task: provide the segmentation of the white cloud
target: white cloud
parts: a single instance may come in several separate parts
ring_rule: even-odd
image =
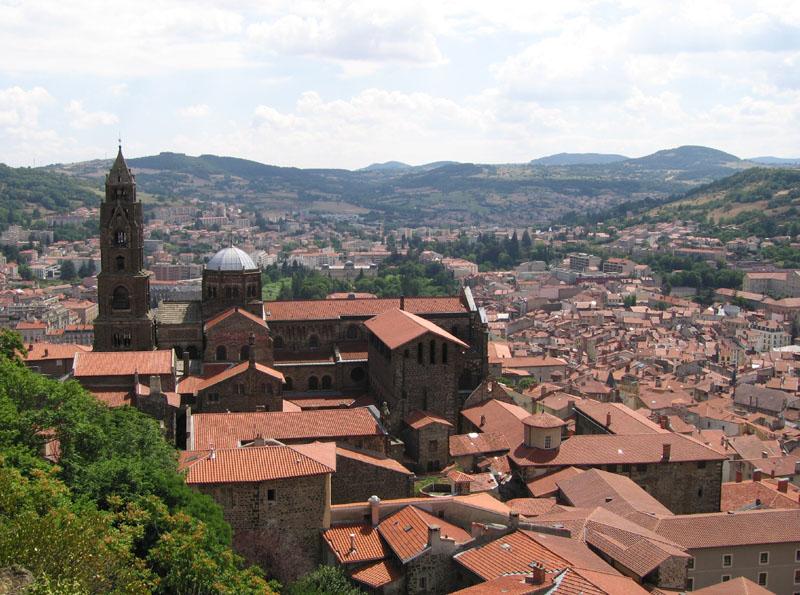
[[[188,118],[203,118],[209,115],[210,109],[207,104],[195,104],[187,106],[178,109],[178,113],[181,117]]]
[[[114,96],[120,97],[128,94],[129,89],[127,83],[119,83],[110,86],[108,90]]]
[[[82,102],[78,100],[71,100],[65,108],[65,112],[69,115],[70,122],[70,126],[77,129],[84,129],[110,125],[119,122],[118,117],[114,114],[103,111],[90,112],[85,109]]]

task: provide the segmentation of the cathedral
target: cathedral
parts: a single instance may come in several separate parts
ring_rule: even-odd
[[[150,309],[149,276],[144,264],[142,203],[137,200],[135,179],[120,150],[106,180],[100,215],[101,271],[98,275],[99,314],[95,323],[95,354],[127,351],[126,362],[144,361],[142,353],[155,350],[172,359],[175,378],[170,384],[167,400],[175,410],[201,413],[275,411],[351,407],[373,404],[390,432],[400,433],[408,416],[419,409],[437,414],[456,426],[463,399],[487,376],[487,328],[484,314],[476,307],[468,287],[457,297],[360,298],[263,302],[260,270],[246,252],[232,245],[217,252],[203,267],[201,299],[194,301],[162,301],[155,310]],[[147,374],[143,363],[130,372],[139,392],[139,377]],[[82,380],[91,390],[93,381]]]

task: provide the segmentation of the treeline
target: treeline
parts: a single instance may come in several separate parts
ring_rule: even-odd
[[[334,292],[356,292],[373,293],[379,297],[456,295],[461,286],[440,263],[421,263],[417,261],[418,253],[413,252],[407,256],[394,255],[380,264],[376,276],[368,276],[360,273],[354,280],[334,279],[323,272],[292,264],[272,265],[266,268],[262,275],[265,299],[289,300],[294,299],[322,299]]]
[[[499,238],[494,233],[481,233],[474,240],[463,234],[454,242],[435,242],[427,243],[425,247],[449,257],[463,258],[479,265],[480,270],[484,271],[495,270],[507,270],[524,262],[534,260],[540,260],[549,263],[563,256],[563,252],[553,250],[549,245],[542,242],[534,242],[526,229],[520,238],[515,230],[511,236]]]
[[[0,568],[16,564],[30,571],[36,580],[26,594],[132,593],[268,593],[272,592],[259,569],[244,567],[242,560],[231,551],[231,531],[212,499],[189,488],[178,470],[177,453],[164,438],[156,421],[130,407],[108,408],[72,380],[61,384],[28,370],[16,355],[25,350],[18,335],[0,330]],[[54,464],[42,457],[47,451],[58,461]]]
[[[0,163],[0,229],[5,229],[10,225],[17,224],[26,226],[30,224],[33,218],[29,210],[29,206],[37,206],[46,210],[65,213],[80,205],[91,206],[99,203],[99,198],[89,187],[65,175],[39,169],[23,168],[12,168]]]

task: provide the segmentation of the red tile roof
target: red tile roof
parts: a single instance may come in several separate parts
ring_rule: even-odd
[[[246,310],[235,307],[226,310],[217,315],[205,323],[205,330],[209,330],[221,322],[233,315],[240,315],[262,326],[267,327],[266,322],[262,319]]]
[[[630,512],[634,511],[649,514],[672,515],[671,511],[629,478],[626,476],[597,469],[591,469],[572,477],[556,480],[560,491],[568,504],[576,507],[589,508],[597,506],[602,506],[624,517]]]
[[[170,350],[156,350],[154,351],[98,352],[79,352],[75,354],[73,369],[75,378],[105,376],[124,376],[138,374],[143,377],[151,375],[163,375],[173,373],[174,352]]]
[[[353,563],[385,559],[390,552],[375,528],[368,524],[351,524],[332,527],[323,532],[323,538],[340,563]],[[350,546],[355,545],[355,550]]]
[[[368,408],[352,408],[354,409],[314,410],[295,412],[206,413],[192,415],[191,419],[193,435],[192,441],[194,448],[207,448],[212,444],[218,448],[233,448],[239,446],[240,441],[252,441],[260,434],[265,439],[289,440],[332,439],[360,436],[384,436],[385,432]]]
[[[482,432],[501,433],[512,447],[522,442],[524,435],[524,427],[521,421],[531,414],[522,407],[494,399],[490,399],[476,406],[464,410],[460,413],[466,418],[477,428]],[[485,423],[481,424],[482,418]]]
[[[279,479],[284,479],[332,473],[334,469],[292,447],[286,446],[261,446],[253,447],[218,449],[214,451],[204,450],[186,454],[183,468],[187,470],[186,479],[187,484],[202,484],[260,482]],[[329,449],[335,448],[334,444],[328,444]]]
[[[436,526],[440,527],[440,535],[442,539],[451,539],[460,545],[471,541],[472,537],[462,529],[413,506],[407,506],[384,520],[377,527],[381,535],[398,558],[404,563],[414,558],[428,547],[428,528]]]
[[[531,575],[521,574],[516,574],[505,576],[501,576],[485,582],[453,592],[449,595],[532,595],[538,592],[544,587],[551,585],[555,574],[547,574],[543,583],[536,585],[528,584],[525,579]]]
[[[530,415],[522,420],[524,425],[539,428],[557,428],[566,425],[566,422],[551,414],[543,412]]]
[[[720,461],[726,458],[712,449],[680,434],[669,433],[663,434],[618,435],[577,435],[563,441],[558,449],[539,449],[518,445],[509,455],[518,466],[594,466],[610,464],[634,464],[657,463],[662,461],[664,444],[670,445],[670,462],[709,461]]]
[[[798,501],[798,488],[789,485],[785,494],[777,490],[777,484],[762,481],[727,482],[722,484],[721,493],[721,511],[734,511],[757,506],[761,508],[800,508],[800,501]]]
[[[225,370],[209,378],[205,379],[195,387],[195,394],[201,390],[205,390],[219,383],[244,373],[248,370],[251,362],[247,361]],[[285,379],[282,373],[268,366],[258,363],[254,363],[254,368],[259,372],[267,375],[283,383]],[[182,382],[181,392],[185,392]]]
[[[691,549],[775,543],[797,542],[800,523],[800,509],[769,509],[752,511],[709,513],[663,517],[654,528],[655,532]]]
[[[392,562],[385,560],[380,560],[357,570],[351,574],[351,578],[356,581],[376,589],[394,582],[399,579],[402,575],[401,573]]]
[[[76,352],[87,352],[93,349],[89,346],[74,344],[47,343],[41,342],[28,345],[26,361],[39,361],[59,359],[72,359]]]
[[[610,433],[615,434],[667,433],[669,432],[639,413],[620,403],[603,403],[587,399],[575,402],[575,409],[602,427],[607,428]],[[606,422],[610,414],[611,424],[606,427]]]
[[[421,410],[413,410],[404,420],[406,424],[415,429],[419,429],[432,424],[436,424],[445,425],[449,427],[454,427],[451,423],[437,414]]]
[[[693,593],[703,595],[772,595],[773,592],[763,587],[744,577],[737,577],[726,582],[713,585],[703,588],[694,590]]]
[[[601,572],[580,568],[571,568],[565,571],[557,587],[553,593],[559,595],[616,595],[620,594],[631,595],[648,595],[648,591],[643,588],[632,579],[615,572]]]
[[[267,321],[314,320],[333,320],[343,318],[363,318],[372,317],[386,311],[400,307],[400,298],[360,299],[356,298],[343,300],[301,300],[266,302]],[[418,315],[435,314],[465,313],[469,311],[458,296],[449,297],[410,297],[404,299],[404,310]]]
[[[530,481],[526,485],[528,490],[534,498],[539,498],[547,496],[555,496],[558,492],[558,481],[579,475],[585,471],[571,466],[556,471],[543,476],[540,476]]]
[[[130,391],[96,391],[91,391],[95,398],[103,402],[110,407],[119,407],[131,404],[132,399],[132,395]]]
[[[554,498],[517,498],[505,502],[510,506],[512,511],[526,517],[535,517],[551,511],[554,507],[558,506]]]
[[[484,580],[491,580],[505,574],[518,573],[527,573],[531,571],[531,562],[536,562],[544,566],[546,571],[552,572],[576,565],[600,570],[613,571],[613,569],[581,542],[565,537],[527,531],[516,531],[484,545],[456,554],[454,560]]]
[[[366,321],[364,325],[390,349],[396,349],[429,333],[434,335],[444,340],[468,348],[467,344],[432,322],[404,310],[396,309],[391,309],[376,316]]]
[[[449,436],[449,443],[450,455],[454,457],[475,454],[501,452],[509,450],[509,445],[504,435],[500,433],[480,433],[475,432],[471,433]]]
[[[378,453],[368,453],[340,446],[337,446],[336,451],[337,456],[361,462],[370,465],[393,471],[407,475],[413,475],[415,474],[397,461]]]

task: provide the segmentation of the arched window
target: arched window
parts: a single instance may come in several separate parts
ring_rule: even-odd
[[[430,364],[435,364],[435,358],[436,344],[434,340],[431,340],[429,344],[429,358]]]
[[[332,385],[332,380],[330,376],[326,375],[324,375],[321,381],[321,385],[323,390],[331,389]]]
[[[285,382],[286,390],[289,391],[293,390],[293,380],[292,378],[287,376],[286,378],[285,376]]]
[[[284,341],[282,337],[280,336],[276,336],[273,340],[273,347],[276,349],[280,349],[284,348]]]
[[[112,297],[112,308],[115,310],[125,310],[130,309],[130,299],[128,290],[123,286],[118,286],[113,290]]]
[[[359,330],[356,324],[350,324],[346,330],[346,338],[350,340],[354,340],[359,338]]]
[[[418,364],[422,364],[423,362],[423,344],[420,342],[417,347],[417,360]]]
[[[124,256],[119,255],[121,256],[117,256],[115,260],[116,264],[116,270],[119,271],[123,271],[125,268],[125,260]]]
[[[219,345],[216,349],[216,360],[219,361],[226,361],[227,359],[227,351],[225,346],[223,345]]]
[[[308,381],[308,389],[311,390],[317,390],[319,387],[319,379],[315,376],[311,376]]]
[[[441,363],[443,364],[447,364],[448,362],[448,345],[447,343],[443,343],[442,348],[441,359]]]
[[[309,346],[311,349],[315,349],[319,348],[320,342],[319,338],[316,334],[312,334],[309,338]]]
[[[243,345],[240,350],[240,361],[244,361],[249,359],[250,355],[250,345]]]
[[[364,380],[365,376],[364,369],[360,367],[356,367],[350,372],[350,377],[353,382],[360,382]]]
[[[126,231],[122,230],[116,230],[114,237],[114,241],[117,246],[123,247],[127,246],[127,235]]]

